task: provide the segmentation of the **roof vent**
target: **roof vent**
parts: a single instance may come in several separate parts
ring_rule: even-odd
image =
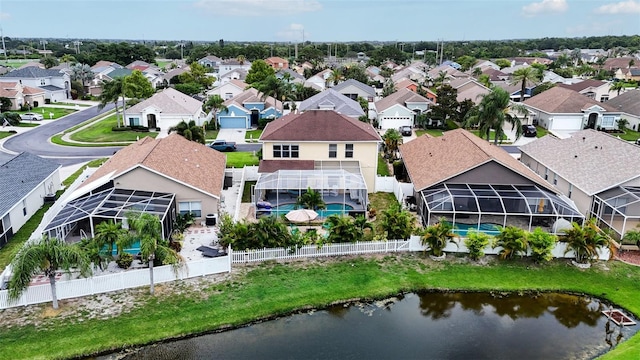
[[[578,157],[577,153],[575,156],[574,154],[574,158],[578,158]]]
[[[598,146],[596,144],[595,149],[598,149]]]
[[[586,137],[583,136],[582,138],[583,142],[586,140]]]

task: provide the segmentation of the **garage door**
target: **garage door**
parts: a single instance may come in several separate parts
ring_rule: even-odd
[[[397,129],[402,126],[413,126],[413,122],[411,117],[383,117],[381,121],[380,126],[382,129]]]
[[[245,117],[220,117],[219,120],[221,129],[222,128],[238,128],[245,129],[246,127],[247,118]]]
[[[554,118],[549,126],[549,130],[570,130],[574,131],[582,129],[582,118]]]

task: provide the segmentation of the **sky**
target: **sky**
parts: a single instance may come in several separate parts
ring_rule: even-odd
[[[306,41],[321,42],[375,41],[495,40],[552,37],[572,37],[640,34],[640,0],[386,0],[127,0],[0,0],[0,25],[5,36],[16,37],[86,39],[183,40],[216,42],[219,38],[228,41],[297,42]]]

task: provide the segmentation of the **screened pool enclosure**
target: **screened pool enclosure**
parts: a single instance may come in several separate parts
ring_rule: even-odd
[[[44,232],[49,236],[64,240],[68,242],[76,242],[85,237],[95,237],[95,227],[103,221],[125,222],[127,213],[134,211],[148,213],[159,217],[162,225],[162,234],[165,239],[171,234],[176,211],[175,194],[123,189],[107,188],[107,189],[87,194],[66,204],[63,208],[46,227]]]
[[[595,196],[592,204],[591,215],[599,220],[600,227],[609,228],[614,231],[618,239],[622,237],[628,230],[635,229],[640,223],[640,188],[629,186],[619,186]]]
[[[452,223],[462,237],[469,231],[479,231],[494,234],[499,227],[514,226],[531,231],[537,227],[552,233],[559,233],[562,228],[575,221],[582,224],[584,217],[576,208],[570,200],[556,195],[533,185],[444,184],[440,184],[424,190],[419,193],[417,201],[422,217],[423,225],[427,226],[438,222],[441,217]]]
[[[346,214],[354,216],[365,214],[366,206],[368,200],[366,184],[361,174],[347,171],[343,169],[326,169],[324,170],[279,170],[275,172],[261,175],[256,184],[253,191],[253,201],[256,207],[256,216],[271,215],[284,215],[295,208],[295,204],[300,196],[306,192],[309,187],[320,194],[327,207],[326,212],[321,212],[320,216],[325,217],[331,214]]]

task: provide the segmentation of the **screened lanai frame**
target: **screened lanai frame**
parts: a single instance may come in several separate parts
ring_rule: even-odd
[[[253,189],[253,203],[268,203],[275,208],[280,205],[295,203],[300,196],[310,188],[320,193],[325,204],[338,203],[353,206],[353,210],[361,213],[365,211],[368,200],[368,193],[366,183],[361,174],[339,169],[317,169],[313,170],[279,170],[275,172],[261,175]]]
[[[628,230],[637,228],[635,227],[640,224],[640,187],[626,186],[619,186],[594,196],[591,208],[591,216],[598,219],[601,227],[606,226],[615,232],[617,238],[620,239]]]
[[[162,238],[168,238],[172,231],[175,218],[176,207],[175,194],[137,190],[109,188],[104,190],[84,196],[69,202],[64,207],[45,228],[44,233],[51,237],[66,240],[69,235],[78,223],[85,220],[89,220],[89,233],[85,234],[91,238],[95,237],[95,226],[104,221],[112,220],[116,222],[126,221],[126,214],[131,211],[135,211],[159,216],[162,226]]]
[[[486,229],[481,225],[487,223],[503,226],[516,226],[530,231],[539,226],[549,232],[556,232],[553,225],[560,219],[582,223],[585,218],[569,200],[554,194],[535,185],[500,185],[478,184],[453,184],[443,183],[420,191],[418,198],[418,205],[421,209],[423,225],[428,226],[437,222],[441,216],[453,223],[454,229],[457,225],[474,226],[470,229]]]

